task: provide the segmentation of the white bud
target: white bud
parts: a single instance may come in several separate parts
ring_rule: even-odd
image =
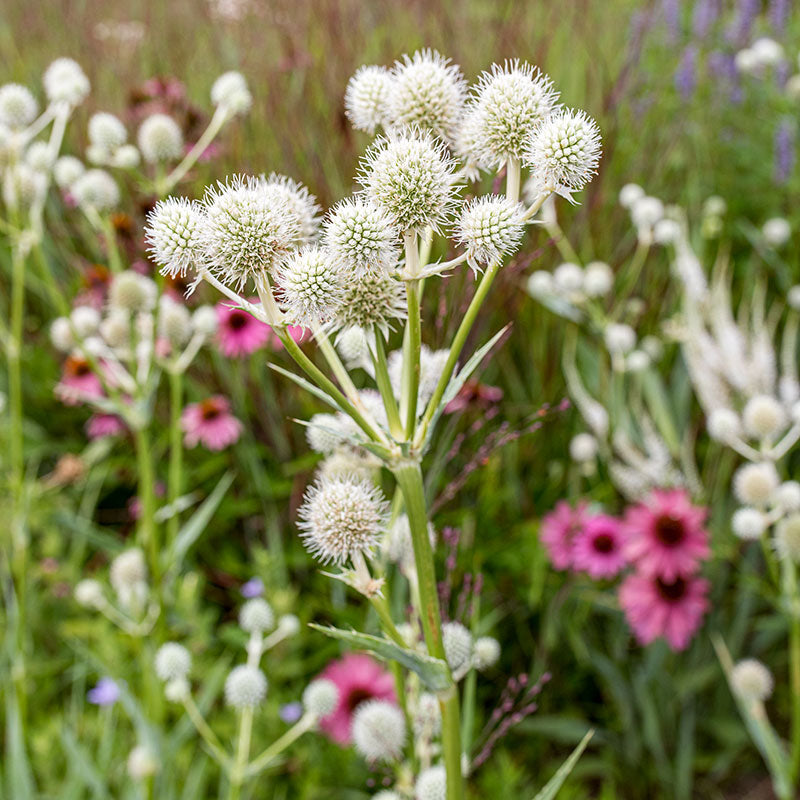
[[[243,664],[234,668],[229,674],[225,682],[224,692],[227,704],[238,710],[252,709],[258,706],[265,698],[267,691],[267,680],[263,673],[256,667],[247,664]]]
[[[733,515],[731,522],[732,529],[734,533],[738,538],[749,541],[759,539],[766,529],[767,521],[764,514],[758,509],[749,507],[745,507],[736,510]]]
[[[777,472],[773,464],[769,462],[747,464],[739,468],[734,475],[734,492],[738,500],[743,503],[758,506],[762,506],[768,503],[772,498],[779,485],[779,480]]]
[[[622,207],[629,209],[633,206],[634,203],[645,196],[645,192],[642,187],[634,183],[628,183],[623,186],[619,193],[619,202]]]
[[[569,262],[565,262],[556,267],[553,273],[553,279],[555,286],[559,291],[568,294],[578,293],[583,287],[584,277],[584,273],[582,269],[579,265]]]
[[[77,306],[71,311],[70,318],[73,327],[77,335],[81,338],[88,337],[97,331],[100,324],[101,319],[99,311],[93,307],[89,306]]]
[[[553,277],[550,272],[543,270],[537,270],[532,273],[529,278],[527,284],[527,291],[534,297],[544,297],[552,294],[554,290],[554,284]]]
[[[43,77],[45,92],[49,100],[56,103],[66,103],[72,106],[76,106],[82,102],[89,93],[90,87],[89,81],[79,64],[70,58],[58,58],[49,65]]]
[[[300,629],[300,620],[295,614],[284,614],[278,620],[278,630],[286,637],[296,635]]]
[[[649,368],[651,364],[650,356],[643,350],[639,349],[635,349],[628,354],[625,363],[625,369],[630,372],[641,372]]]
[[[176,678],[167,682],[164,689],[166,699],[171,702],[181,702],[189,697],[190,691],[190,687],[189,683],[186,679]]]
[[[634,225],[637,229],[644,230],[651,229],[664,216],[664,208],[663,204],[659,199],[649,196],[645,196],[636,200],[630,208],[631,218]]]
[[[211,88],[211,101],[215,106],[225,108],[230,114],[245,114],[250,108],[252,104],[252,97],[244,77],[241,73],[234,71],[229,71],[218,77]]]
[[[794,481],[786,481],[779,486],[775,494],[775,502],[779,505],[786,511],[795,512],[800,512],[800,482]]]
[[[497,663],[501,652],[500,643],[492,637],[486,636],[478,638],[475,642],[473,658],[476,669],[481,670],[487,669]]]
[[[216,333],[218,326],[218,320],[216,311],[213,306],[208,305],[204,305],[197,308],[192,315],[192,324],[196,331],[206,336],[210,336]]]
[[[339,697],[339,691],[336,685],[331,681],[323,678],[319,678],[311,682],[304,690],[302,700],[305,711],[321,719],[330,715],[337,708]]]
[[[158,772],[160,765],[157,758],[150,748],[144,745],[138,745],[130,751],[127,761],[127,771],[130,777],[134,780],[140,781],[151,777]]]
[[[744,700],[763,702],[771,696],[774,685],[773,677],[767,667],[759,661],[752,659],[745,659],[740,661],[733,667],[730,678],[733,689]]]
[[[613,354],[624,354],[629,352],[635,347],[636,341],[636,335],[634,330],[629,325],[618,323],[609,323],[604,332],[604,341],[609,352]]]
[[[245,603],[242,607],[239,614],[239,623],[242,629],[249,633],[262,633],[272,628],[275,623],[274,614],[271,608],[267,602],[261,598],[253,598]]]
[[[168,642],[160,647],[155,656],[155,671],[160,680],[165,682],[180,679],[187,679],[191,666],[191,657],[189,651],[183,646],[174,642]]]
[[[598,449],[598,444],[596,438],[588,433],[581,433],[572,438],[569,447],[570,456],[573,460],[579,463],[593,462],[596,457]]]
[[[72,156],[66,155],[57,159],[53,168],[53,176],[56,183],[61,189],[68,189],[84,174],[85,168],[83,164],[79,159]]]
[[[28,88],[20,84],[8,83],[0,87],[0,123],[12,131],[19,131],[28,126],[36,117],[38,110],[38,103]]]
[[[124,125],[115,115],[104,112],[98,112],[91,117],[88,124],[88,135],[91,143],[109,153],[114,151],[125,143],[127,139],[127,131]]]
[[[68,353],[74,348],[75,344],[69,319],[65,317],[59,317],[52,322],[50,329],[50,335],[51,341],[54,347],[61,352]]]
[[[583,290],[589,297],[600,297],[605,295],[611,290],[614,280],[614,275],[609,265],[604,262],[598,261],[592,261],[586,267],[583,279]]]
[[[78,582],[74,590],[74,595],[77,603],[82,606],[89,608],[95,608],[102,604],[104,597],[102,586],[97,580],[91,579],[85,579]]]
[[[744,407],[743,420],[745,430],[752,436],[759,439],[776,435],[786,424],[787,420],[785,411],[777,399],[769,395],[756,395],[750,399]]]
[[[762,227],[762,233],[767,244],[774,248],[780,248],[788,242],[791,236],[791,228],[789,223],[785,218],[777,217],[766,221]]]
[[[415,800],[446,800],[446,769],[442,766],[436,766],[424,770],[419,774],[415,786]]]
[[[472,636],[468,629],[458,621],[446,622],[442,627],[442,639],[447,661],[452,671],[456,672],[463,668],[470,660],[472,656],[473,642]]]
[[[358,705],[352,719],[352,735],[356,750],[369,761],[391,761],[399,759],[402,755],[407,733],[404,713],[395,705],[383,700],[366,700]]]
[[[738,415],[732,410],[724,407],[715,409],[710,414],[707,421],[708,432],[711,438],[724,443],[729,443],[734,440],[739,436],[741,429],[741,424]]]
[[[110,211],[120,203],[120,191],[112,176],[104,170],[98,169],[90,169],[81,175],[72,185],[70,191],[79,205],[89,207],[101,212]]]
[[[144,120],[139,128],[137,139],[139,148],[145,161],[149,163],[156,163],[178,159],[183,153],[183,138],[181,130],[175,120],[164,114],[152,114]]]
[[[112,164],[118,168],[127,170],[135,168],[140,163],[141,157],[138,148],[131,144],[122,144],[113,155]]]
[[[800,563],[800,513],[795,512],[786,517],[777,524],[775,532],[774,543],[776,551],[780,557],[795,563]]]

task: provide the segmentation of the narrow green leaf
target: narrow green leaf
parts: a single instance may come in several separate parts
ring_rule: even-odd
[[[95,798],[109,797],[108,788],[102,776],[94,764],[91,756],[79,742],[70,728],[63,728],[61,732],[61,740],[70,766],[80,777],[86,786],[91,788]]]
[[[327,393],[304,378],[271,362],[268,366],[275,371],[293,381],[302,388],[337,410],[341,410],[340,407]]]
[[[551,779],[537,794],[533,800],[553,800],[576,765],[586,747],[594,734],[594,729],[590,729],[586,734],[571,754],[563,763]]]

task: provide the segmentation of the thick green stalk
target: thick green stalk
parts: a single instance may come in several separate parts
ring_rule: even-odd
[[[239,730],[235,761],[229,777],[230,781],[228,800],[239,800],[249,757],[253,718],[253,708],[246,708],[241,713],[239,724]]]
[[[408,315],[403,345],[403,374],[401,410],[406,414],[406,438],[410,440],[413,436],[417,417],[417,408],[420,374],[421,324],[421,301],[419,280],[407,280],[406,284]],[[406,259],[405,270],[412,277],[420,272],[419,252],[416,234],[412,229],[404,233]]]
[[[181,495],[182,491],[183,446],[181,426],[181,415],[183,399],[183,374],[179,372],[169,372],[170,402],[170,441],[167,503],[173,506]],[[167,546],[171,547],[178,533],[180,521],[177,509],[173,508],[172,515],[167,523]]]
[[[375,350],[373,354],[373,362],[375,370],[376,382],[384,404],[391,433],[396,437],[402,437],[403,429],[395,395],[388,372],[388,366],[383,335],[377,325],[374,332],[375,338]]]

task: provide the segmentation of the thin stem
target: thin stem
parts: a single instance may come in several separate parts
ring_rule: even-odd
[[[402,425],[395,395],[388,372],[388,366],[383,335],[377,325],[374,330],[375,344],[375,350],[371,352],[375,373],[376,383],[380,392],[386,412],[390,430],[393,436],[398,437],[402,436]]]
[[[138,540],[141,547],[148,555],[153,584],[155,591],[160,594],[160,579],[161,575],[159,546],[154,516],[155,512],[154,473],[149,432],[146,428],[136,430],[135,437],[136,454],[139,478],[138,489],[138,497],[140,504],[140,512],[138,532]]]
[[[417,416],[417,409],[420,373],[421,329],[421,309],[419,280],[413,279],[420,274],[419,252],[416,232],[412,230],[404,231],[404,240],[406,256],[405,272],[411,277],[406,283],[406,289],[408,305],[408,315],[403,346],[403,373],[401,407],[405,417],[406,436],[409,440],[413,437]]]
[[[800,776],[800,593],[798,593],[797,578],[795,566],[789,559],[784,558],[782,561],[784,601],[789,613],[789,651],[791,702],[791,724],[790,773],[793,786]]]
[[[385,632],[395,643],[404,648],[408,645],[398,631],[391,617],[385,597],[377,595],[369,598],[371,604],[377,613]]]
[[[176,503],[182,492],[183,443],[181,427],[181,415],[183,400],[183,376],[181,372],[169,371],[170,400],[170,440],[168,486],[167,500],[172,509],[172,515],[167,523],[167,547],[173,544],[178,532],[180,521]]]
[[[245,773],[245,777],[253,777],[268,766],[283,751],[306,732],[314,728],[317,721],[316,716],[312,714],[304,714],[304,716],[251,762]]]
[[[246,708],[241,712],[235,761],[229,777],[230,782],[228,800],[239,800],[242,784],[245,778],[245,773],[249,756],[253,719],[253,708]]]
[[[189,693],[182,700],[184,708],[193,724],[208,746],[212,753],[221,765],[227,764],[229,759],[217,737],[206,721]]]
[[[318,326],[314,331],[314,337],[322,353],[348,399],[367,417],[357,389],[354,384],[348,372],[326,334]]]

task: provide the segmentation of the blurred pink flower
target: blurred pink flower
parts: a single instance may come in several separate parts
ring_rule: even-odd
[[[565,570],[573,565],[573,546],[575,537],[582,528],[587,518],[586,513],[586,503],[582,502],[574,509],[565,501],[559,501],[553,510],[543,517],[540,530],[540,540],[546,549],[553,567],[558,570]]]
[[[61,380],[56,386],[56,395],[67,405],[76,405],[84,402],[86,397],[101,397],[104,393],[100,379],[93,371],[88,361],[78,355],[70,355],[65,359]]]
[[[659,637],[664,637],[673,651],[685,649],[700,626],[709,605],[707,598],[710,582],[700,577],[676,577],[673,581],[634,573],[625,579],[619,588],[619,602],[638,642],[645,646]]]
[[[598,514],[587,519],[580,531],[574,535],[572,569],[585,572],[593,579],[609,578],[618,574],[627,563],[623,550],[624,539],[619,519],[608,515]]]
[[[710,556],[708,537],[704,524],[707,514],[706,509],[692,505],[688,495],[684,490],[677,489],[668,491],[654,490],[646,501],[627,510],[624,521],[624,528],[626,536],[625,553],[629,560],[635,563],[637,571],[648,576],[659,576],[668,581],[695,573],[698,568],[698,562]]]
[[[182,413],[181,424],[185,434],[184,440],[187,447],[194,447],[201,442],[208,450],[221,450],[236,442],[240,437],[243,427],[240,421],[231,414],[229,401],[225,397],[217,395],[208,398],[202,402],[188,405]]]
[[[272,332],[269,326],[242,309],[233,307],[226,303],[219,303],[216,307],[218,323],[218,340],[221,352],[228,357],[242,357],[250,354],[264,345],[270,340]]]
[[[93,414],[86,423],[85,429],[88,437],[91,439],[117,435],[125,431],[125,425],[121,418],[113,414]]]
[[[320,728],[329,738],[343,746],[348,745],[351,740],[351,720],[356,709],[362,702],[372,699],[379,699],[396,702],[393,677],[369,656],[361,654],[347,654],[340,659],[329,663],[320,676],[333,682],[338,687],[339,695],[337,707],[330,715],[320,720]]]

